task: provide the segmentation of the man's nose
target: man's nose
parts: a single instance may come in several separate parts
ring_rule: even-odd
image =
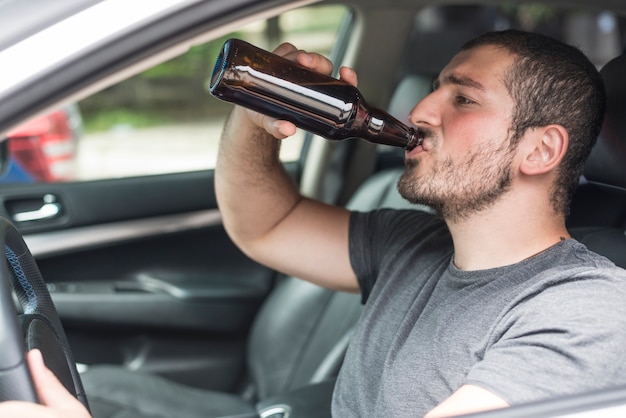
[[[414,125],[424,125],[437,126],[440,124],[441,116],[441,107],[440,98],[436,91],[433,91],[426,96],[414,106],[409,115],[409,121]]]

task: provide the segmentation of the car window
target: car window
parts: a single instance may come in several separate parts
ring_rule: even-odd
[[[224,120],[232,106],[210,96],[206,87],[215,60],[224,41],[231,37],[243,39],[265,49],[272,49],[283,41],[291,42],[300,48],[317,51],[329,56],[333,46],[338,40],[340,26],[349,11],[344,5],[307,7],[287,12],[279,16],[250,24],[222,38],[192,48],[183,55],[161,64],[75,103],[34,119],[9,132],[9,157],[8,168],[0,179],[1,182],[45,182],[82,181],[212,169],[215,165],[217,146]],[[299,132],[296,139],[284,142],[281,152],[281,159],[286,162],[299,160],[304,142],[304,133]]]

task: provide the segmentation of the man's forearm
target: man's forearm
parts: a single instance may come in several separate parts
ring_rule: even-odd
[[[285,170],[279,158],[280,141],[251,122],[245,109],[235,108],[229,117],[225,125],[220,144],[215,176],[216,194],[226,229],[234,241],[245,250],[247,245],[262,237],[288,215],[301,198],[297,187]]]

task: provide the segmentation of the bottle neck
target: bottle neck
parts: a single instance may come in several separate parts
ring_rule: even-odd
[[[368,141],[375,143],[400,147],[410,150],[420,143],[418,134],[415,129],[409,127],[386,112],[376,108],[369,108],[363,128],[362,138]]]

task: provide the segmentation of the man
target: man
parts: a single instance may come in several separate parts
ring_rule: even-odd
[[[251,257],[278,270],[334,289],[362,293],[365,306],[340,373],[333,398],[333,415],[342,418],[355,416],[449,416],[626,383],[621,347],[626,343],[626,274],[607,260],[588,251],[568,235],[565,225],[569,202],[585,160],[598,133],[603,115],[605,98],[600,77],[588,60],[576,49],[538,35],[509,31],[489,33],[467,44],[441,72],[430,95],[416,105],[409,120],[426,135],[422,145],[406,153],[406,169],[397,186],[408,201],[430,205],[440,216],[414,211],[383,210],[357,214],[302,197],[278,160],[279,140],[294,134],[295,126],[236,107],[225,127],[216,172],[216,190],[225,226],[233,240]],[[331,73],[331,62],[316,54],[308,54],[285,43],[275,52],[323,73]],[[342,67],[341,78],[356,85],[355,72]]]
[[[442,416],[494,408],[626,382],[620,346],[626,345],[626,279],[624,272],[570,238],[565,223],[569,203],[586,158],[598,134],[603,116],[605,98],[600,75],[579,50],[542,36],[514,31],[489,33],[467,44],[440,73],[432,92],[411,111],[410,121],[426,135],[422,145],[406,153],[406,168],[397,186],[407,200],[436,208],[441,218],[414,211],[381,210],[362,215],[302,197],[278,161],[278,140],[294,133],[295,126],[241,109],[235,109],[224,131],[216,173],[216,190],[225,225],[232,239],[251,257],[280,271],[338,290],[361,292],[366,303],[337,382],[333,400],[333,416]],[[323,73],[331,73],[331,64],[319,55],[304,53],[284,44],[276,52]],[[340,73],[343,79],[356,85],[356,75],[345,67]]]

